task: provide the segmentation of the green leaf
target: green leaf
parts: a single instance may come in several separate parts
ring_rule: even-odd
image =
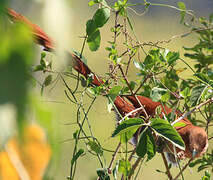
[[[42,68],[46,68],[47,66],[44,58],[46,57],[46,53],[44,52],[41,53],[40,65],[44,67]]]
[[[182,91],[181,90],[180,95],[184,98],[188,97],[189,95],[190,97],[190,91],[189,87],[187,87]]]
[[[208,84],[209,84],[210,79],[209,78],[206,74],[202,73],[195,73],[194,76],[198,78],[201,82]]]
[[[76,139],[77,139],[77,136],[79,132],[79,130],[76,130],[73,134],[73,138]]]
[[[119,161],[117,161],[114,169],[113,170],[113,174],[114,180],[117,180],[118,176],[117,178],[118,171]]]
[[[201,24],[203,24],[207,29],[208,27],[208,23],[205,17],[200,17],[199,20]]]
[[[148,156],[147,161],[151,160],[154,156],[156,154],[156,150],[155,141],[150,129],[143,129],[145,130],[141,133],[139,142],[136,148],[136,151],[137,155],[141,157],[142,158],[147,154]]]
[[[180,52],[172,52],[170,51],[167,55],[166,57],[169,65],[173,64],[173,63],[177,61],[175,60],[178,60],[180,56],[179,53]]]
[[[121,86],[115,86],[111,88],[108,94],[108,95],[113,102],[114,102],[115,99],[119,94],[122,88]]]
[[[151,127],[156,131],[158,135],[164,138],[169,141],[177,147],[182,150],[185,150],[185,146],[183,141],[181,137],[175,129],[171,125],[168,121],[158,118],[154,118],[152,119],[151,120]]]
[[[44,85],[45,87],[51,84],[52,80],[52,75],[48,75],[45,79],[43,83],[43,87]]]
[[[189,167],[193,167],[203,162],[203,160],[202,159],[198,159],[194,161],[189,164]]]
[[[131,168],[131,165],[129,161],[127,160],[128,161],[124,160],[119,160],[118,171],[119,172],[123,174],[125,175],[123,176],[128,176],[130,172]]]
[[[136,132],[138,128],[133,128],[133,129],[126,131],[128,132],[123,133],[120,135],[120,139],[121,143],[127,143],[133,136]]]
[[[185,2],[178,2],[178,6],[180,10],[181,9],[180,15],[181,13],[181,18],[180,23],[183,23],[185,17],[186,11],[186,7],[184,3]]]
[[[100,145],[93,141],[89,141],[87,144],[90,148],[91,150],[98,154],[102,156],[103,155],[103,151]]]
[[[163,102],[168,102],[170,98],[171,94],[170,96],[170,92],[167,91],[167,92],[162,95],[161,100]]]
[[[89,37],[92,33],[93,33],[98,29],[96,25],[92,19],[91,19],[87,21],[86,26],[86,32]]]
[[[174,124],[173,127],[185,127],[187,125],[183,122],[178,122]]]
[[[105,7],[98,9],[95,13],[93,17],[93,20],[97,28],[98,26],[99,28],[104,26],[108,20],[110,16],[110,9],[106,7]]]
[[[108,173],[107,169],[99,168],[101,169],[98,169],[96,170],[98,177],[102,178],[100,179],[103,180],[110,180],[110,177]]]
[[[91,51],[95,51],[99,49],[101,40],[100,32],[98,28],[96,31],[89,35],[91,36],[88,36],[87,41],[89,47]]]
[[[45,69],[44,68],[42,65],[38,65],[33,68],[33,72],[41,71]]]
[[[45,58],[46,56],[46,52],[42,52],[41,55],[41,59]]]
[[[203,94],[206,87],[206,85],[201,84],[203,85],[198,85],[192,88],[192,90],[190,98],[190,104],[193,106],[197,105],[199,102],[202,96],[202,94]]]
[[[213,20],[213,13],[211,13],[209,17],[209,22],[211,23]]]
[[[71,166],[73,166],[73,165],[84,152],[84,150],[83,149],[79,149],[79,150],[74,156],[71,161]]]
[[[136,148],[136,152],[138,156],[142,158],[146,155],[147,151],[147,142],[148,140],[147,135],[148,137],[147,132],[147,130],[146,129],[141,133],[139,142]]]
[[[104,0],[91,0],[88,4],[89,6],[93,6],[95,4],[100,3]],[[103,3],[105,4],[105,0]]]
[[[126,120],[123,121],[123,123],[122,121],[120,125],[118,125],[112,135],[112,137],[114,137],[127,132],[128,131],[135,129],[136,129],[141,126],[144,125],[144,121],[140,118],[131,118]]]

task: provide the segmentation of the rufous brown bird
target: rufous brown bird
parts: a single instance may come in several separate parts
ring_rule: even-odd
[[[129,114],[129,117],[139,117],[140,115],[154,117],[156,114],[156,108],[159,107],[161,108],[161,112],[160,116],[163,116],[163,114],[168,114],[172,112],[172,109],[166,106],[164,106],[159,102],[154,102],[149,98],[142,96],[129,96],[125,96],[130,102],[126,101],[122,96],[117,96],[114,103],[120,115],[123,117]],[[177,131],[181,136],[186,145],[185,152],[177,148],[177,152],[180,156],[180,159],[185,158],[193,158],[202,156],[206,151],[208,147],[208,140],[206,132],[201,128],[193,125],[187,118],[184,118],[179,121],[184,123],[186,125],[178,127],[178,126],[175,127]],[[54,51],[55,47],[52,40],[38,25],[34,24],[25,17],[11,9],[7,8],[7,13],[12,20],[16,22],[16,21],[24,23],[29,26],[32,32],[35,42],[43,46],[46,51]],[[86,78],[93,76],[92,85],[99,86],[104,83],[101,78],[94,74],[90,69],[79,57],[74,54],[69,52],[68,53],[71,57],[72,64],[74,69],[81,74]],[[177,110],[175,113],[178,119],[181,115]],[[134,111],[139,107],[140,111]],[[144,109],[140,107],[143,105]]]
[[[175,126],[175,128],[182,138],[185,144],[185,151],[176,148],[177,154],[179,159],[188,158],[194,158],[202,156],[206,151],[208,147],[208,140],[206,132],[201,128],[197,126],[195,126],[186,118],[184,118],[179,121],[180,122],[184,123],[184,126]],[[131,103],[127,103],[126,106],[118,106],[119,104],[120,103],[116,102],[117,106],[115,106],[119,109],[119,113],[123,109],[127,110],[128,109],[126,108],[131,106],[131,104],[136,108],[141,108],[139,107],[143,106],[146,112],[150,117],[154,117],[157,113],[156,108],[159,107],[161,108],[161,114],[158,115],[162,117],[163,117],[163,114],[168,114],[172,112],[172,109],[164,105],[163,105],[159,102],[155,102],[153,101],[149,98],[142,96],[125,96]],[[141,110],[137,114],[137,116],[145,116],[144,112],[145,111]],[[176,114],[176,118],[178,118],[182,115],[177,111],[174,113]],[[171,148],[170,150],[165,150],[168,152],[173,152],[173,148],[171,145],[170,149]],[[120,97],[119,99],[114,100],[117,101],[121,101]]]

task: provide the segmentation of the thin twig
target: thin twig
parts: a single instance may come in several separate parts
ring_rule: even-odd
[[[173,125],[186,117],[195,111],[199,109],[203,106],[209,103],[212,103],[213,102],[213,98],[211,98],[206,101],[200,104],[194,108],[192,110],[185,113],[179,118],[170,124]]]
[[[111,174],[112,172],[112,166],[117,154],[119,149],[121,145],[121,143],[120,141],[114,152],[112,156],[112,158],[109,165],[108,169],[108,173]]]
[[[166,173],[169,179],[169,180],[173,180],[172,175],[171,175],[169,167],[166,159],[164,153],[161,153],[162,158],[165,166],[166,168]]]
[[[130,180],[132,176],[133,175],[135,170],[139,164],[142,158],[140,157],[138,157],[134,164],[133,164],[130,175],[129,174],[128,178]]]

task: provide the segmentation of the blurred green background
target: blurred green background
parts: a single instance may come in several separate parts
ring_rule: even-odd
[[[48,53],[47,58],[53,61],[53,65],[57,70],[61,70],[65,69],[68,62],[63,60],[63,54],[59,54],[63,48],[68,50],[72,48],[80,51],[83,41],[81,37],[85,35],[85,22],[92,17],[96,7],[88,7],[88,1],[84,0],[18,0],[14,0],[9,2],[9,6],[27,17],[33,22],[41,26],[56,42],[59,48],[57,57]],[[49,88],[45,89],[43,96],[40,98],[40,87],[37,83],[31,90],[33,95],[38,99],[39,107],[44,107],[49,115],[44,115],[43,119],[49,118],[48,122],[51,130],[49,136],[55,137],[51,147],[55,148],[56,155],[53,159],[48,172],[47,177],[54,177],[54,179],[65,179],[69,174],[70,166],[70,162],[72,155],[73,143],[71,140],[73,132],[77,129],[77,125],[71,123],[76,122],[76,106],[70,103],[67,99],[64,93],[65,85],[60,81],[53,89]],[[155,42],[159,40],[166,40],[170,38],[174,35],[189,31],[188,29],[179,23],[180,19],[180,13],[171,9],[163,7],[151,7],[149,11],[143,16],[137,15],[134,11],[139,14],[144,11],[143,6],[139,6],[133,10],[129,9],[129,14],[138,37],[141,42]],[[89,114],[89,116],[93,131],[96,137],[98,137],[104,148],[114,150],[119,140],[110,137],[115,127],[115,118],[114,114],[107,111],[107,101],[104,97],[99,97]],[[101,46],[98,52],[91,52],[86,45],[84,55],[88,61],[88,66],[103,77],[108,70],[107,52],[104,48],[108,45],[107,41],[113,40],[109,29],[113,26],[113,18],[111,18],[105,27],[101,29],[102,37],[102,41]],[[87,180],[92,180],[96,179],[96,170],[99,166],[97,160],[87,153],[78,162],[77,174],[76,179]],[[156,172],[156,169],[165,171],[161,157],[158,154],[154,159],[144,164],[140,173],[144,180],[149,178],[162,180],[166,178],[164,174]],[[213,10],[213,0],[185,0],[186,8],[194,10],[195,14],[199,16],[208,16]],[[190,46],[197,41],[196,36],[193,34],[185,38],[178,38],[167,44],[162,45],[173,51],[178,51],[183,54],[182,46]],[[195,169],[187,169],[185,172],[185,180],[200,179],[204,174],[198,174]],[[42,47],[34,46],[35,51],[34,64],[38,64]],[[152,2],[176,5],[178,1],[174,0],[158,0]],[[105,153],[106,163],[109,164],[112,153]],[[130,79],[135,77],[135,68],[131,67]],[[42,74],[36,73],[35,77],[40,81],[44,80]],[[68,80],[69,86],[74,87],[76,82],[72,80]],[[190,75],[188,71],[184,71],[181,76]],[[178,168],[173,168],[172,172],[178,172]],[[134,0],[129,2],[143,2]],[[183,68],[183,63],[178,65]],[[111,5],[114,1],[110,1]]]

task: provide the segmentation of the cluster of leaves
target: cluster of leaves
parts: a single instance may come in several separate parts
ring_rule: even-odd
[[[92,19],[88,20],[86,24],[86,28],[87,40],[88,45],[91,51],[97,51],[100,46],[101,38],[100,31],[99,29],[104,26],[107,22],[110,16],[110,9],[105,0],[93,0],[89,2],[89,6],[93,6],[95,4],[99,4],[100,6],[100,7],[95,13]]]
[[[156,152],[156,147],[154,138],[153,134],[158,135],[163,138],[174,144],[176,146],[183,150],[186,148],[182,139],[175,129],[171,125],[169,122],[164,120],[160,118],[156,118],[150,119],[151,123],[149,124],[144,123],[143,119],[139,118],[131,118],[126,120],[125,120],[119,125],[117,127],[112,135],[112,138],[116,136],[121,135],[121,142],[125,142],[125,143],[129,141],[138,129],[138,128],[142,128],[138,144],[137,143],[136,151],[137,155],[142,158],[147,154],[147,161],[151,160],[154,156]],[[123,135],[126,138],[122,138]]]
[[[120,68],[122,76],[116,76],[114,83],[113,74],[108,73],[108,78],[110,83],[104,83],[97,87],[91,86],[93,79],[92,75],[86,82],[84,78],[75,77],[79,81],[81,80],[83,87],[80,100],[76,98],[75,93],[77,92],[78,86],[73,90],[68,86],[63,78],[62,79],[66,86],[72,98],[65,92],[68,98],[78,106],[77,117],[77,123],[80,127],[73,135],[75,143],[71,165],[70,179],[74,179],[77,161],[86,153],[85,149],[78,147],[80,139],[84,139],[85,144],[88,152],[97,157],[102,168],[96,170],[99,178],[109,180],[110,176],[109,170],[103,162],[104,156],[104,150],[101,145],[93,134],[89,124],[88,115],[90,109],[98,95],[106,95],[109,100],[109,110],[114,106],[113,102],[118,95],[132,94],[133,91],[136,94],[151,97],[153,101],[157,101],[171,107],[175,110],[185,111],[207,100],[212,97],[213,79],[212,62],[213,54],[213,38],[212,23],[213,15],[211,15],[208,22],[205,18],[198,19],[202,27],[187,25],[194,32],[199,36],[199,42],[192,48],[183,47],[186,52],[184,55],[186,59],[197,60],[193,68],[183,59],[179,53],[163,48],[155,47],[151,46],[151,50],[148,51],[144,60],[136,59],[136,55],[141,47],[139,41],[135,40],[136,44],[130,43],[126,36],[123,45],[127,48],[127,52],[119,54],[119,50],[120,44],[115,40],[121,35],[127,36],[128,33],[123,33],[126,24],[123,25],[118,21],[117,16],[121,16],[128,24],[134,35],[134,29],[128,16],[127,12],[127,8],[133,4],[128,4],[128,0],[117,0],[111,8],[104,0],[93,0],[89,2],[89,6],[98,5],[98,8],[91,19],[86,22],[86,35],[87,43],[91,51],[95,51],[99,49],[101,40],[100,30],[107,22],[110,17],[110,12],[115,12],[115,26],[110,29],[114,36],[113,41],[109,41],[110,46],[105,48],[109,53],[108,57],[112,64],[113,70]],[[185,147],[182,139],[175,129],[175,125],[170,124],[175,118],[174,113],[164,116],[164,119],[158,117],[147,119],[143,117],[137,118],[125,118],[115,129],[111,137],[119,136],[121,145],[127,146],[128,142],[139,129],[141,131],[136,149],[137,157],[144,159],[148,161],[154,157],[158,148],[155,141],[156,135],[178,148],[184,150]],[[208,104],[201,109],[202,121],[195,121],[197,114],[192,114],[188,117],[194,124],[199,123],[206,127],[208,132],[208,126],[213,120],[213,105]],[[126,158],[122,158],[118,160],[114,168],[113,173],[114,179],[117,179],[117,172],[121,173],[125,177],[130,176],[133,172],[133,167],[126,154]],[[202,158],[194,162],[189,166],[199,165],[198,171],[212,166],[212,154],[208,154]],[[51,63],[47,63],[45,59],[45,54],[41,54],[40,64],[35,67],[34,71],[43,71],[43,73],[52,71]],[[139,81],[128,81],[128,69],[132,61],[138,71],[137,74]],[[89,92],[92,97],[92,101],[87,111],[86,111],[82,102],[83,96]],[[184,3],[179,2],[178,6],[181,13],[181,23],[188,24],[184,22],[187,11]],[[48,75],[42,84],[42,92],[44,87],[48,86],[53,82],[52,75]],[[182,78],[180,74],[188,68],[192,71],[192,78]],[[87,121],[90,132],[90,137],[84,130],[84,122]],[[177,64],[181,61],[186,65],[184,68],[177,68]],[[143,5],[146,9],[153,4],[144,1]],[[125,62],[125,54],[129,56],[128,63]],[[207,171],[203,179],[210,177]],[[83,118],[80,122],[80,117],[81,110],[83,113]],[[126,76],[122,71],[126,67]],[[79,56],[81,59],[84,46]],[[182,102],[184,109],[179,107]]]

